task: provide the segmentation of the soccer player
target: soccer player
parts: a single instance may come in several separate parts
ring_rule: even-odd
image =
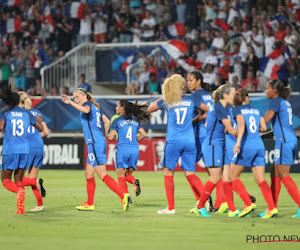
[[[28,129],[32,125],[40,131],[42,131],[43,127],[29,111],[18,107],[19,103],[19,95],[16,93],[11,91],[10,87],[3,90],[0,96],[2,100],[7,106],[1,111],[0,118],[0,131],[4,131],[4,136],[2,154],[1,179],[4,187],[9,191],[17,193],[17,209],[16,214],[25,214],[25,209],[24,205],[25,197],[25,191],[22,179],[26,168],[29,151],[28,134]],[[13,172],[15,183],[11,180]]]
[[[207,114],[207,131],[205,139],[202,145],[202,150],[204,158],[205,165],[208,169],[210,177],[209,181],[205,185],[201,196],[200,201],[197,207],[199,214],[204,217],[211,217],[203,206],[211,194],[213,190],[222,177],[222,169],[224,162],[225,141],[225,137],[224,130],[226,129],[231,135],[236,135],[236,130],[232,126],[229,118],[227,113],[226,106],[229,104],[233,105],[233,100],[235,92],[235,88],[228,84],[220,86],[217,90],[213,92],[213,98],[214,104],[210,108]]]
[[[100,111],[100,107],[91,94],[82,88],[78,88],[73,92],[74,102],[68,96],[63,94],[62,97],[63,102],[70,105],[80,111],[80,117],[84,135],[88,150],[88,158],[85,172],[87,183],[87,190],[88,200],[81,205],[76,207],[78,210],[91,211],[95,209],[94,203],[95,183],[94,174],[95,172],[102,181],[114,192],[121,198],[123,206],[123,210],[127,212],[128,206],[128,194],[124,194],[113,178],[106,173],[106,141],[101,129],[101,119],[103,120],[106,133],[108,131],[110,123],[109,119]]]
[[[142,105],[144,104],[132,103],[122,98],[117,104],[116,109],[116,114],[119,115],[112,123],[110,127],[110,131],[108,137],[109,140],[113,140],[118,133],[118,140],[115,161],[115,166],[118,177],[119,185],[123,192],[124,193],[129,193],[126,182],[126,176],[130,175],[135,179],[134,183],[135,187],[135,192],[136,196],[140,195],[141,191],[140,184],[139,180],[134,178],[132,174],[134,170],[137,170],[136,166],[139,156],[139,150],[138,141],[140,141],[146,137],[146,133],[141,125],[146,124],[149,120],[151,116],[147,111],[148,104]],[[138,132],[140,134],[137,136]]]
[[[297,149],[297,138],[292,126],[292,109],[291,104],[287,101],[290,95],[290,88],[284,86],[284,84],[279,80],[272,80],[267,83],[267,86],[265,92],[268,99],[272,99],[268,110],[264,117],[266,123],[272,122],[275,139],[275,148],[274,165],[271,174],[271,178],[272,182],[271,187],[275,206],[277,206],[278,199],[281,187],[281,181],[283,182],[289,194],[298,206],[297,214],[292,217],[300,217],[300,195],[297,186],[289,174],[291,165],[293,165]]]
[[[176,74],[166,79],[162,87],[163,99],[160,99],[150,105],[148,109],[149,112],[153,112],[159,109],[165,109],[168,115],[167,135],[166,138],[165,152],[163,162],[165,176],[164,177],[165,189],[169,206],[165,209],[157,211],[158,214],[175,214],[174,193],[174,182],[173,177],[175,168],[180,156],[182,161],[181,167],[184,171],[186,177],[192,187],[193,190],[200,195],[200,190],[199,179],[195,174],[196,151],[195,138],[192,124],[194,107],[195,104],[191,98],[187,96],[182,96],[184,85],[185,87],[185,81],[182,76]]]
[[[27,165],[26,169],[28,169],[28,177],[24,176],[22,181],[24,186],[31,186],[33,192],[36,198],[37,202],[37,206],[30,211],[35,212],[39,212],[44,210],[43,199],[42,197],[45,197],[46,191],[43,186],[43,180],[39,179],[40,188],[37,187],[37,182],[36,178],[40,169],[43,165],[44,145],[42,138],[49,135],[49,130],[45,122],[42,115],[38,110],[31,108],[32,104],[31,100],[26,92],[22,91],[18,92],[20,99],[19,107],[30,111],[33,116],[38,117],[40,122],[43,127],[43,132],[39,133],[33,126],[30,126],[28,130],[28,139],[30,151],[28,158]]]
[[[237,217],[243,217],[248,214],[256,208],[256,206],[250,199],[249,195],[246,191],[244,186],[239,179],[239,178],[245,167],[252,167],[252,171],[256,182],[260,188],[268,207],[267,213],[262,218],[264,219],[273,217],[277,215],[279,210],[275,207],[270,187],[264,178],[265,168],[265,148],[262,140],[259,131],[266,131],[266,124],[259,110],[249,105],[249,99],[247,91],[243,89],[239,89],[236,93],[234,100],[235,107],[233,111],[233,115],[237,122],[238,126],[237,140],[233,150],[235,154],[232,160],[231,170],[232,184],[239,195],[246,205],[243,210]]]
[[[200,107],[199,109],[195,108],[193,114],[193,125],[196,144],[197,153],[196,162],[200,161],[202,155],[201,146],[204,140],[206,133],[206,129],[205,125],[206,119],[206,114],[213,102],[210,94],[211,90],[209,84],[203,82],[203,74],[199,71],[193,71],[188,74],[187,79],[187,84],[190,91],[192,92],[191,97],[195,105]],[[195,190],[191,186],[198,203],[201,194],[197,194]],[[198,184],[200,187],[201,193],[204,185],[199,177]],[[213,209],[212,201],[210,197],[209,202],[209,210]],[[196,207],[192,209],[189,212],[199,214]],[[221,200],[218,197],[217,200]]]

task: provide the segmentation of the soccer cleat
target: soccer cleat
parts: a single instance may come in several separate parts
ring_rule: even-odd
[[[95,210],[95,206],[94,205],[90,205],[86,202],[85,201],[82,205],[78,206],[76,206],[76,210],[77,209],[81,211],[93,211]]]
[[[129,203],[132,204],[132,200],[130,195],[128,198]]]
[[[201,209],[197,209],[199,213],[202,217],[212,217],[212,215],[211,215],[207,212],[205,208],[199,208]]]
[[[214,207],[213,206],[212,198],[211,195],[208,199],[209,205],[209,213],[213,212]]]
[[[218,213],[226,213],[228,210],[228,206],[227,202],[223,202],[220,206],[217,212]]]
[[[294,218],[299,218],[300,216],[300,208],[298,208],[297,213],[297,214],[292,217]]]
[[[43,185],[43,179],[40,178],[39,181],[39,189],[42,197],[45,197],[46,195],[46,191]]]
[[[18,210],[14,213],[17,214],[25,214],[25,208],[24,207],[22,208],[18,208]]]
[[[277,216],[279,212],[278,212],[277,208],[275,208],[271,210],[268,210],[266,214],[262,217],[262,219],[266,219],[271,218]]]
[[[170,211],[167,207],[166,209],[160,210],[157,211],[157,214],[167,214],[174,215],[175,213],[175,209],[171,210]]]
[[[124,212],[128,210],[129,208],[129,194],[128,193],[124,193],[124,197],[122,201],[123,209]]]
[[[40,212],[45,210],[44,205],[40,205],[42,206],[37,206],[29,211],[33,212]]]
[[[262,217],[266,215],[267,211],[267,210],[264,211],[256,215],[256,217]]]
[[[136,196],[139,196],[141,192],[141,190],[140,183],[138,179],[135,179],[134,185],[135,191]]]
[[[242,212],[238,209],[236,209],[236,210],[232,212],[233,211],[228,210],[228,217],[233,218],[234,217],[238,217],[238,215]]]
[[[238,216],[239,218],[244,217],[250,213],[251,212],[255,210],[256,206],[253,202],[250,206],[245,206],[243,210]]]
[[[255,197],[250,195],[250,199],[252,203],[255,203],[256,202],[256,198]]]
[[[199,202],[199,199],[196,203],[195,207],[190,210],[189,213],[193,213],[194,214],[199,215],[199,213],[197,207],[197,206]]]

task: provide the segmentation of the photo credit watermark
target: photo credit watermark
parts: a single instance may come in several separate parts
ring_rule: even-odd
[[[266,234],[268,235],[262,234],[260,235],[246,235],[246,243],[267,243],[286,242],[296,242],[300,243],[300,235],[291,234],[289,235],[274,235]]]

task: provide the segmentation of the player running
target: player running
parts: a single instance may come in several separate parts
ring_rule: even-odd
[[[174,182],[173,177],[175,168],[180,156],[182,161],[181,167],[184,171],[185,175],[193,190],[199,194],[201,193],[200,190],[199,179],[195,174],[196,151],[195,138],[192,124],[194,107],[194,103],[190,97],[182,95],[185,82],[182,76],[176,74],[166,79],[162,87],[163,99],[160,99],[153,103],[151,105],[148,109],[149,112],[153,112],[159,109],[165,109],[168,115],[168,120],[166,141],[165,150],[163,161],[164,170],[165,174],[164,179],[165,187],[168,203],[168,207],[165,209],[157,211],[158,214],[175,214],[174,193]]]
[[[119,185],[123,192],[124,193],[129,193],[126,182],[126,176],[130,176],[135,179],[134,183],[136,196],[139,196],[141,192],[140,184],[139,180],[135,178],[132,174],[134,170],[137,170],[136,166],[138,161],[139,155],[139,147],[138,142],[145,138],[147,134],[141,125],[147,123],[150,119],[151,115],[147,112],[147,108],[150,104],[144,104],[132,103],[122,98],[117,104],[116,109],[116,113],[120,117],[115,118],[112,123],[110,127],[110,131],[108,137],[109,140],[113,140],[118,133],[118,140],[115,161],[115,166],[118,177]],[[137,136],[138,132],[140,134]]]
[[[265,92],[268,99],[272,99],[268,110],[264,117],[266,123],[272,122],[274,137],[275,135],[275,148],[274,165],[272,169],[271,176],[272,183],[271,187],[275,206],[277,206],[278,199],[281,187],[281,181],[282,181],[293,200],[297,203],[298,207],[297,213],[292,217],[300,217],[300,195],[297,186],[289,174],[290,172],[291,165],[293,165],[297,149],[297,138],[293,129],[292,112],[291,104],[287,101],[290,95],[290,88],[284,86],[284,84],[279,80],[272,80],[267,83],[267,86]],[[263,212],[260,216],[264,216]]]
[[[104,123],[105,131],[108,132],[110,122],[108,118],[100,111],[100,107],[89,92],[82,88],[78,88],[73,92],[74,102],[66,95],[62,94],[62,101],[67,104],[70,105],[80,111],[80,117],[84,135],[88,150],[88,158],[85,172],[87,183],[87,188],[88,200],[81,205],[76,207],[78,210],[89,211],[95,210],[94,202],[95,184],[94,174],[95,172],[102,181],[114,192],[121,198],[123,206],[123,210],[127,212],[128,206],[128,194],[124,194],[113,178],[106,173],[106,141],[101,129],[101,118]]]
[[[17,193],[17,209],[16,214],[25,214],[25,209],[24,205],[25,199],[25,189],[22,180],[27,164],[28,154],[29,154],[28,131],[29,127],[34,126],[42,133],[43,127],[29,111],[18,107],[19,103],[19,95],[16,93],[11,91],[10,87],[1,91],[0,97],[7,106],[1,111],[0,118],[0,131],[4,131],[4,136],[2,152],[1,181],[4,187],[9,191]],[[15,184],[11,179],[13,172]]]
[[[232,160],[231,170],[232,184],[239,195],[246,205],[241,213],[235,213],[239,217],[243,217],[253,211],[257,206],[251,201],[248,193],[239,178],[245,167],[251,167],[256,182],[260,188],[268,207],[267,213],[261,218],[265,219],[273,217],[277,215],[278,211],[274,204],[270,187],[269,186],[264,177],[265,169],[265,148],[262,140],[259,131],[266,131],[267,128],[264,119],[258,109],[249,105],[249,99],[247,91],[243,89],[239,89],[236,93],[234,100],[235,107],[233,110],[233,115],[237,122],[238,126],[237,140],[233,150],[235,154]]]
[[[39,212],[44,210],[43,199],[46,195],[46,191],[43,186],[43,180],[39,179],[40,188],[37,187],[37,182],[36,178],[40,169],[43,165],[44,145],[42,138],[49,135],[49,130],[46,123],[43,120],[43,116],[38,110],[31,108],[32,104],[31,100],[26,92],[20,91],[18,93],[20,97],[20,102],[19,107],[24,108],[30,111],[33,116],[37,118],[38,116],[40,121],[43,128],[43,132],[39,133],[33,126],[30,126],[28,130],[28,140],[30,149],[27,164],[26,171],[28,168],[28,177],[23,177],[22,181],[24,186],[31,186],[33,192],[36,198],[37,202],[37,206],[30,211],[35,212]]]

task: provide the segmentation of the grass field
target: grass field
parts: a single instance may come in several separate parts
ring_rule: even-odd
[[[159,215],[155,212],[166,207],[166,201],[163,182],[163,173],[141,172],[136,173],[136,177],[140,179],[143,191],[139,197],[132,196],[133,203],[128,212],[124,213],[119,200],[101,181],[97,179],[95,201],[96,210],[92,212],[77,211],[74,207],[86,199],[85,180],[83,171],[42,170],[39,177],[44,178],[47,195],[44,200],[46,211],[39,213],[32,213],[28,212],[24,215],[15,215],[15,195],[7,191],[1,185],[0,192],[0,249],[171,249],[270,249],[300,249],[300,243],[285,242],[281,243],[246,243],[246,235],[277,235],[281,237],[291,235],[300,236],[300,219],[291,218],[296,213],[297,205],[290,199],[283,185],[278,207],[280,213],[279,217],[267,220],[258,219],[253,215],[249,218],[227,218],[227,214],[213,214],[212,218],[199,217],[188,213],[195,204],[194,198],[187,182],[182,173],[175,173],[175,189],[176,215]],[[251,174],[245,174],[242,178],[249,192],[257,198],[257,212],[263,211],[266,207],[259,189],[254,182]],[[26,210],[28,211],[35,206],[35,199],[30,188],[26,188]],[[296,183],[300,184],[300,174],[294,174],[293,177]],[[236,205],[241,207],[242,203],[239,198],[235,196]],[[203,181],[207,180],[206,173],[199,174]],[[116,179],[115,172],[109,173]],[[130,185],[130,190],[133,195],[133,189]]]

